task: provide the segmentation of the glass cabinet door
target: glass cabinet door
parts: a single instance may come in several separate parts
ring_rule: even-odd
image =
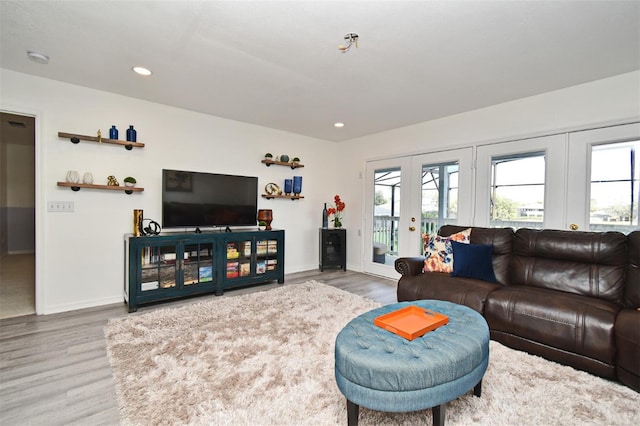
[[[214,245],[212,241],[207,243],[202,243],[186,244],[184,248],[182,268],[183,272],[183,286],[191,286],[215,282],[215,273],[213,260],[214,258]]]
[[[176,287],[178,266],[179,266],[178,252],[175,244],[142,247],[140,251],[141,259],[141,290],[142,292]]]
[[[228,241],[226,244],[226,279],[233,279],[243,277],[251,277],[252,240],[241,240],[239,241]]]
[[[277,270],[277,255],[278,249],[277,240],[258,240],[256,243],[256,275],[264,274],[268,272]]]

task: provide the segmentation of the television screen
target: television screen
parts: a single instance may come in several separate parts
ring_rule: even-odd
[[[252,177],[172,170],[163,169],[162,216],[162,228],[191,227],[237,226],[256,226],[258,185],[258,177]]]

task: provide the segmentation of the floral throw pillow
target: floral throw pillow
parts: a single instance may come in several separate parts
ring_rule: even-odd
[[[460,232],[453,234],[448,237],[444,237],[437,235],[432,235],[427,242],[424,255],[425,257],[423,272],[434,272],[453,273],[453,251],[451,241],[456,241],[462,243],[469,244],[470,241],[471,227]]]

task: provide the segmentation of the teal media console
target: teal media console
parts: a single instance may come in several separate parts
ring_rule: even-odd
[[[228,289],[264,283],[271,281],[284,282],[284,230],[257,231],[249,230],[231,232],[217,231],[198,233],[168,233],[152,236],[144,236],[136,237],[131,234],[125,235],[125,281],[124,296],[130,312],[135,312],[139,305],[171,300],[196,295],[214,293],[219,296]]]

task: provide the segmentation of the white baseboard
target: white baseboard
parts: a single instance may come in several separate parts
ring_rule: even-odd
[[[35,251],[33,250],[10,250],[6,253],[9,255],[24,254],[35,254]]]
[[[52,305],[48,305],[44,307],[43,315],[47,315],[64,312],[72,311],[80,309],[92,308],[111,304],[120,303],[124,304],[124,300],[122,295],[100,299],[88,300],[76,302],[69,304]]]

